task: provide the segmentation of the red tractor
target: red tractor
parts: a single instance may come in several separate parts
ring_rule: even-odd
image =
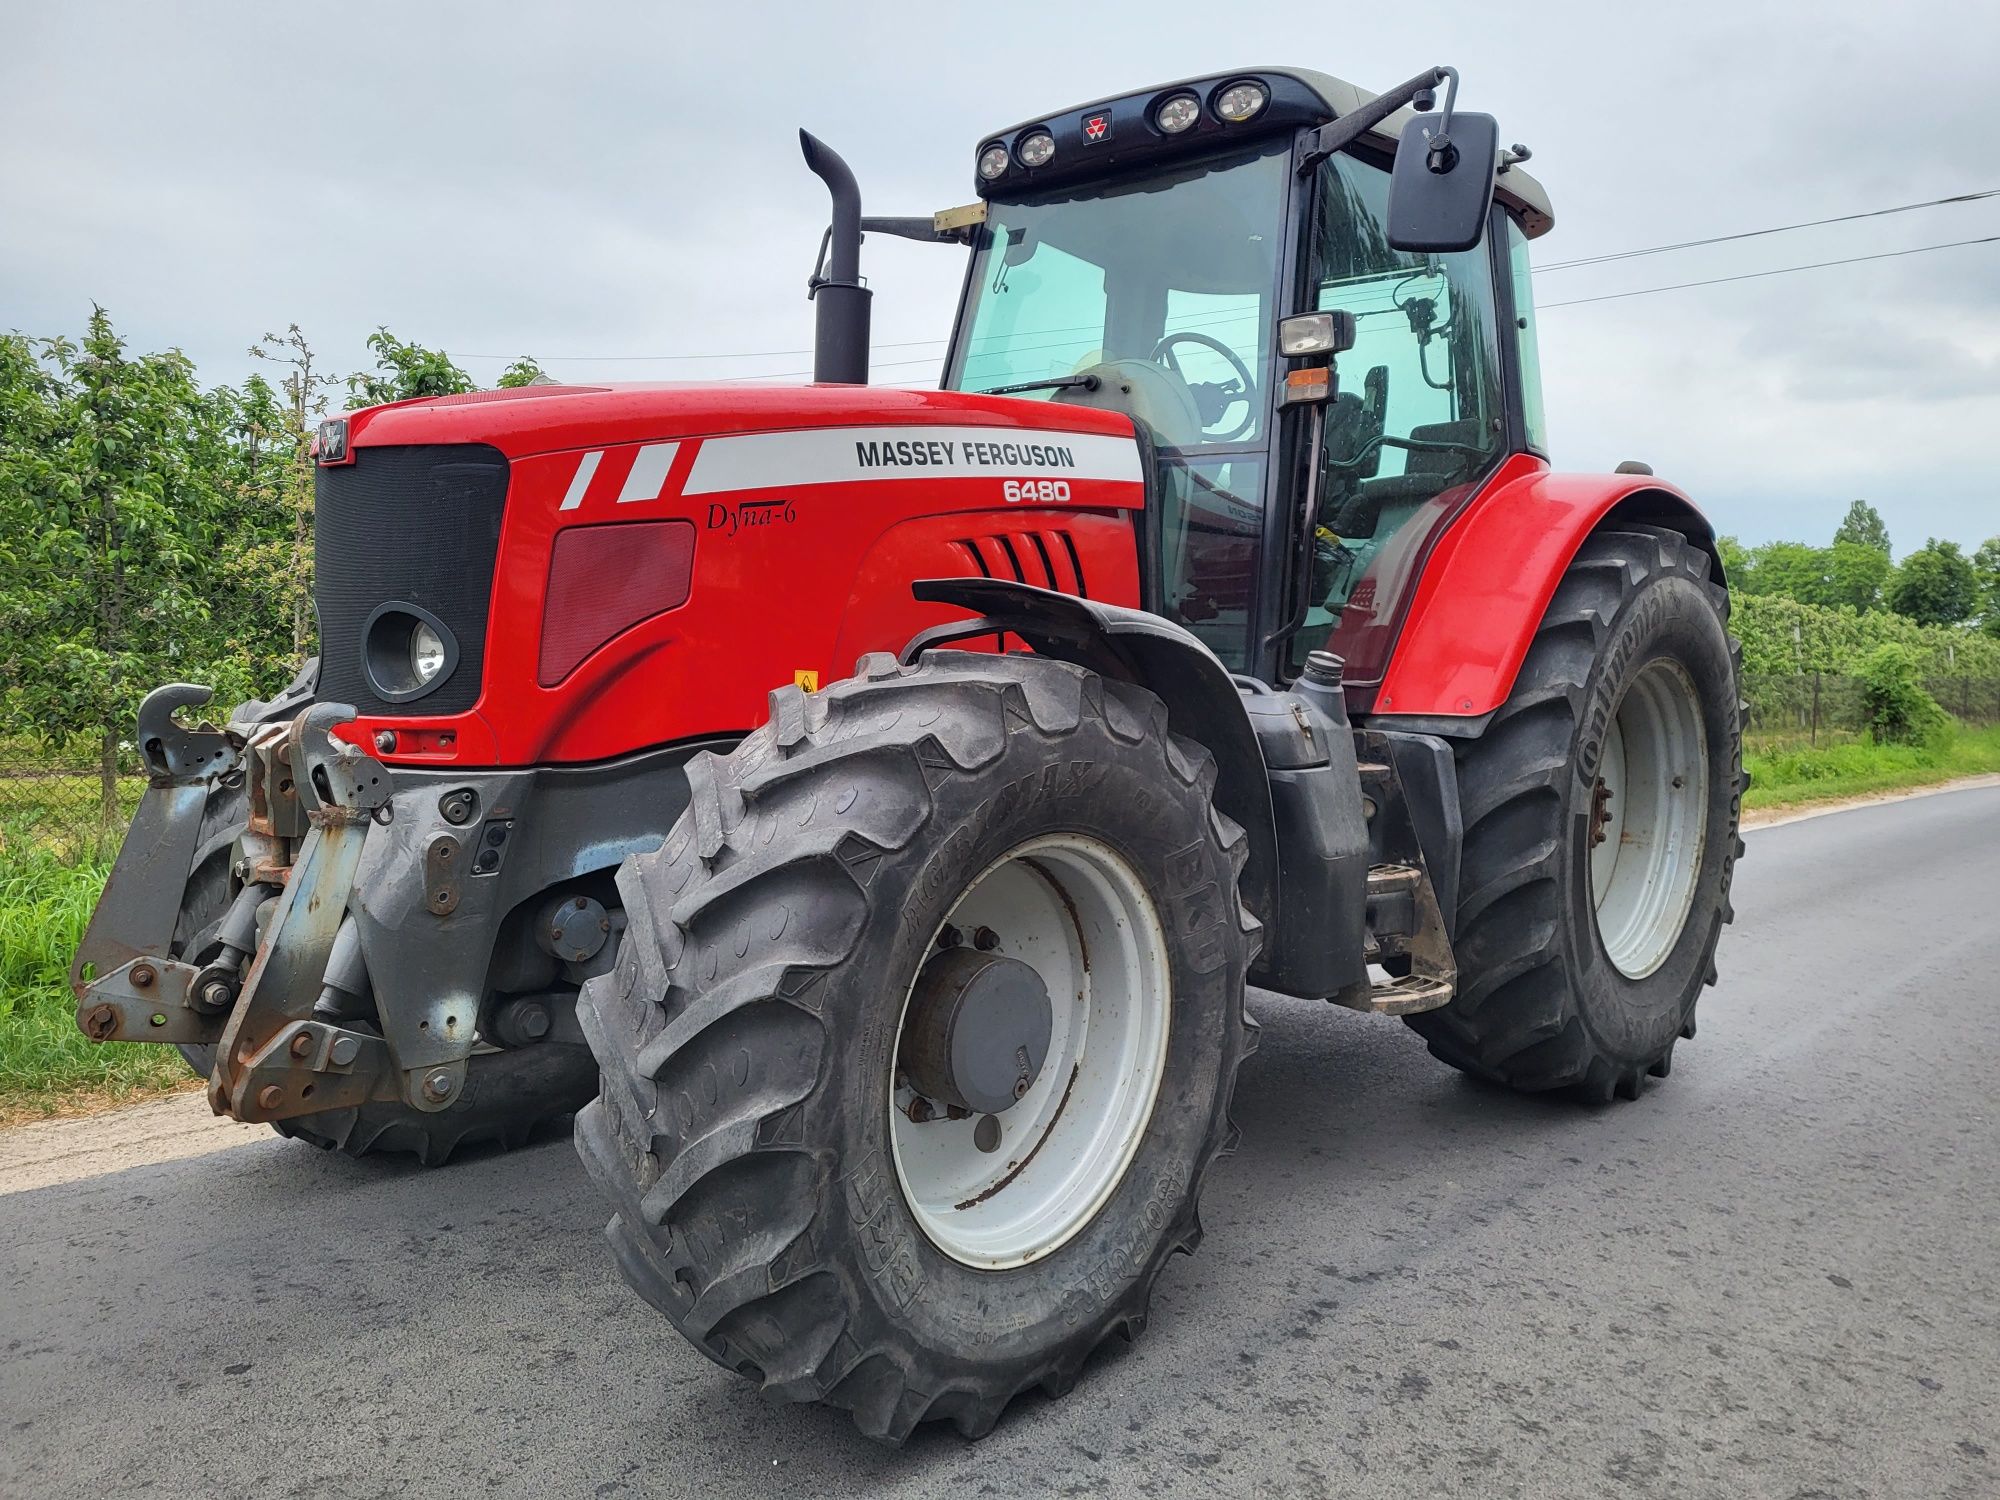
[[[1136,1334],[1165,1259],[1196,1244],[1203,1177],[1233,1142],[1229,1099],[1255,1036],[1247,985],[1403,1018],[1447,1064],[1516,1089],[1631,1098],[1689,1036],[1728,906],[1742,776],[1736,658],[1712,530],[1687,498],[1634,464],[1613,475],[1555,475],[1545,455],[1527,255],[1551,208],[1489,117],[1452,109],[1457,75],[1437,68],[1382,96],[1303,70],[1251,68],[1045,114],[979,143],[973,206],[924,219],[864,219],[851,173],[809,136],[806,156],[834,197],[817,295],[816,383],[806,387],[548,385],[390,404],[326,422],[318,438],[317,595],[322,654],[277,701],[242,705],[223,728],[177,720],[206,689],[163,686],[140,712],[150,786],[76,963],[80,1023],[91,1036],[177,1043],[207,1077],[215,1110],[343,1151],[412,1150],[427,1160],[576,1111],[579,1152],[613,1205],[610,1241],[625,1275],[697,1348],[785,1399],[830,1401],[891,1442],[933,1417],[976,1436],[1028,1385],[1060,1392],[1107,1333]],[[868,388],[864,231],[970,246],[942,390]]]

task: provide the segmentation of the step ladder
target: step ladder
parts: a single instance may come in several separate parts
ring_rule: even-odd
[[[1404,864],[1380,864],[1369,868],[1368,893],[1371,904],[1407,894],[1415,904],[1417,932],[1409,944],[1410,973],[1355,986],[1329,998],[1344,1007],[1373,1014],[1400,1016],[1436,1009],[1449,1003],[1455,993],[1455,966],[1433,890],[1420,867]],[[1372,942],[1366,956],[1375,963],[1377,955]]]

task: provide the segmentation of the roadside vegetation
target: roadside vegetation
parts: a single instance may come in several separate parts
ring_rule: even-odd
[[[67,969],[109,866],[94,856],[76,860],[32,842],[6,838],[0,829],[0,1125],[159,1094],[196,1082],[173,1049],[127,1043],[99,1046],[79,1032],[67,980]]]

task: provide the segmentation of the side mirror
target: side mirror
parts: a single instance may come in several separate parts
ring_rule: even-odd
[[[1417,116],[1403,130],[1394,159],[1388,206],[1388,241],[1393,249],[1422,253],[1445,253],[1469,250],[1481,242],[1493,196],[1499,145],[1497,120],[1491,115],[1453,110],[1448,106],[1441,117]]]

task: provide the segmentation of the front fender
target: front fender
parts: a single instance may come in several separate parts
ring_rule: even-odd
[[[1371,710],[1372,714],[1477,720],[1505,704],[1527,651],[1562,577],[1586,537],[1601,527],[1629,521],[1678,530],[1711,555],[1714,578],[1723,580],[1712,527],[1687,495],[1649,476],[1556,474],[1538,468],[1492,486],[1450,525],[1431,550]]]
[[[1250,853],[1241,880],[1241,895],[1254,914],[1268,924],[1278,911],[1278,859],[1271,796],[1263,757],[1241,697],[1226,668],[1198,638],[1174,623],[1144,612],[1005,580],[952,578],[920,581],[911,586],[916,599],[964,608],[984,617],[971,629],[962,621],[923,632],[904,649],[905,661],[928,648],[975,633],[1008,632],[1024,640],[1035,652],[1146,688],[1165,702],[1173,731],[1205,745],[1218,763],[1214,805],[1246,830]]]

